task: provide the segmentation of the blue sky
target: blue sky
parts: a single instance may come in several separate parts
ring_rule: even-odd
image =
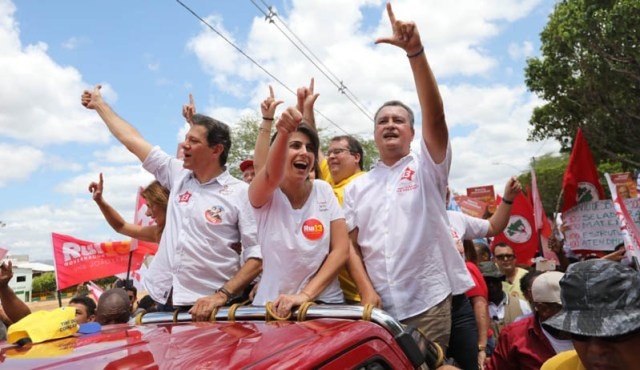
[[[105,198],[127,218],[132,219],[136,188],[152,180],[136,160],[114,140],[94,112],[85,110],[78,102],[83,89],[101,83],[104,95],[117,112],[140,130],[147,140],[173,153],[185,127],[180,111],[192,91],[199,110],[233,125],[243,116],[256,115],[259,102],[266,96],[268,84],[274,84],[277,96],[292,105],[295,98],[203,25],[176,1],[121,1],[81,3],[76,1],[0,1],[0,156],[3,170],[0,174],[0,220],[7,226],[0,228],[0,245],[15,254],[29,253],[32,260],[51,260],[51,231],[93,241],[124,239],[108,229],[86,188],[103,171],[105,178]],[[541,102],[524,87],[523,68],[527,57],[539,55],[539,35],[555,2],[540,0],[435,1],[400,0],[392,2],[398,18],[416,21],[441,90],[451,134],[454,157],[450,181],[454,190],[464,193],[466,187],[494,184],[500,194],[508,177],[528,167],[529,157],[559,150],[555,141],[532,143],[526,141],[530,111]],[[308,0],[280,1],[254,0],[257,5],[271,4],[284,22],[372,112],[386,99],[402,99],[417,109],[413,84],[404,53],[392,46],[372,44],[376,37],[390,33],[383,0]],[[316,107],[345,131],[370,137],[372,125],[272,24],[268,24],[251,0],[218,1],[184,0],[186,4],[293,89],[316,77],[316,90],[321,94]],[[318,121],[330,134],[339,130],[321,117]]]

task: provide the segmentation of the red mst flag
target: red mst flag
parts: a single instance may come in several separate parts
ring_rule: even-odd
[[[563,180],[564,204],[563,202],[562,213],[578,204],[577,203],[601,200],[604,199],[604,192],[599,180],[598,173],[590,151],[585,139],[580,128],[578,128],[572,151],[567,168]]]
[[[538,250],[538,232],[535,227],[533,209],[529,201],[521,191],[514,199],[510,218],[504,231],[494,237],[491,248],[492,250],[496,244],[503,242],[512,247],[516,255],[517,264],[527,265],[528,266],[532,264],[531,260],[535,255]],[[500,197],[499,202],[503,201]]]

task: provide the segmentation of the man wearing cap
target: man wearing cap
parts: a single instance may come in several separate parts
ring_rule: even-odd
[[[254,177],[255,177],[255,173],[254,164],[252,159],[246,159],[240,163],[240,169],[242,172],[243,181],[249,184],[250,184]]]
[[[617,369],[621,370],[640,369],[640,274],[634,270],[621,264],[603,259],[594,259],[570,265],[560,283],[563,308],[559,313],[544,322],[542,326],[553,328],[570,334],[575,350],[562,353],[548,360],[543,366],[542,370]]]
[[[516,320],[517,317],[531,313],[531,309],[527,302],[516,297],[505,294],[502,288],[502,283],[505,277],[504,275],[493,262],[481,262],[478,266],[487,284],[489,301],[489,313],[491,320],[491,324],[494,335],[498,338],[504,326]]]
[[[535,278],[532,287],[532,294],[535,313],[528,317],[508,325],[504,327],[498,339],[498,343],[494,352],[487,365],[488,370],[516,370],[539,369],[542,364],[557,353],[573,349],[569,337],[554,329],[545,329],[541,326],[541,322],[558,313],[562,307],[561,303],[559,282],[563,275],[561,272],[548,271]]]

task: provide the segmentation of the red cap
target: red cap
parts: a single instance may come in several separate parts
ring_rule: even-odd
[[[253,166],[253,160],[251,159],[247,159],[242,162],[241,162],[239,166],[241,171],[243,172],[248,168]]]

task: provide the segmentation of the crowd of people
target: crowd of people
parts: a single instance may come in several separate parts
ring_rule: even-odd
[[[391,99],[375,112],[372,134],[381,157],[369,171],[363,171],[364,152],[359,141],[349,135],[331,138],[327,153],[321,153],[313,109],[318,96],[312,83],[297,90],[297,105],[286,108],[276,120],[276,108],[283,102],[276,99],[272,87],[261,105],[262,118],[253,158],[240,163],[243,179],[236,179],[228,172],[227,161],[232,140],[228,125],[196,112],[192,96],[182,112],[190,126],[181,148],[184,158],[178,159],[146,141],[136,129],[117,114],[102,99],[99,86],[81,95],[82,106],[96,111],[111,132],[157,179],[142,192],[155,226],[140,226],[127,223],[103,198],[104,176],[88,187],[105,218],[116,231],[130,237],[159,243],[159,248],[145,276],[144,287],[150,296],[138,305],[146,310],[189,311],[194,321],[207,321],[217,307],[250,298],[255,306],[272,303],[274,317],[285,317],[305,302],[372,305],[383,309],[403,323],[415,327],[442,348],[450,363],[465,369],[569,369],[606,367],[625,369],[640,368],[640,359],[632,347],[640,342],[640,297],[637,271],[605,258],[560,265],[557,271],[537,271],[529,266],[516,266],[516,252],[510,244],[496,244],[492,251],[487,240],[507,227],[514,198],[523,190],[515,177],[506,183],[501,204],[488,220],[446,210],[449,199],[448,182],[452,153],[441,96],[415,23],[397,20],[390,5],[386,6],[393,34],[375,41],[400,48],[407,55],[422,115],[418,126],[419,144],[414,151],[410,147],[416,133],[414,112],[405,103]],[[103,324],[126,322],[134,311],[131,296],[125,289],[115,288],[103,293],[97,305],[88,297],[73,297],[78,322],[94,320]],[[0,278],[0,297],[3,304],[13,298],[5,295],[3,274]],[[21,315],[19,304],[5,310],[10,319]]]

